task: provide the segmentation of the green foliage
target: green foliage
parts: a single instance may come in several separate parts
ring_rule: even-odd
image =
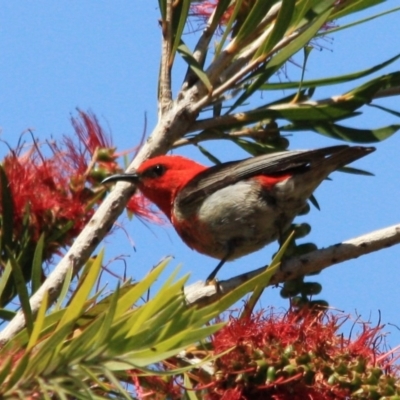
[[[46,296],[33,322],[0,350],[0,375],[3,383],[0,387],[1,397],[5,399],[21,396],[25,398],[38,395],[51,397],[55,392],[60,399],[71,394],[80,398],[112,398],[116,395],[130,398],[128,391],[119,382],[131,383],[131,370],[140,370],[143,375],[162,373],[148,368],[177,354],[189,346],[204,340],[224,325],[208,323],[215,318],[255,287],[262,279],[267,284],[275,269],[269,269],[263,275],[246,283],[233,292],[224,296],[216,302],[201,308],[187,304],[182,289],[188,276],[176,280],[177,270],[169,277],[149,301],[144,303],[140,301],[152,287],[169,262],[165,261],[156,266],[144,279],[137,283],[127,282],[99,301],[99,293],[92,294],[102,267],[102,252],[95,259],[90,261],[67,305],[63,308],[53,307],[45,314],[49,304]],[[169,375],[179,373],[185,369],[167,371]]]
[[[288,239],[265,272],[204,307],[187,305],[182,289],[188,277],[178,278],[176,270],[146,303],[141,300],[159,278],[169,260],[161,263],[139,282],[126,281],[110,293],[94,292],[102,265],[102,254],[87,262],[76,288],[69,294],[74,271],[70,268],[55,302],[51,305],[48,293],[43,299],[36,315],[32,312],[29,297],[38,291],[43,279],[42,270],[44,261],[49,258],[48,245],[58,240],[65,247],[65,233],[70,231],[74,221],[65,221],[47,236],[42,231],[32,243],[28,228],[30,205],[26,204],[21,237],[13,236],[15,210],[9,183],[4,168],[0,165],[1,205],[0,255],[3,269],[0,284],[0,306],[5,306],[17,293],[27,326],[0,349],[0,397],[5,399],[24,398],[65,399],[69,398],[90,399],[132,398],[133,378],[157,376],[167,382],[171,376],[182,376],[188,399],[200,398],[189,389],[195,386],[190,370],[196,369],[202,372],[203,365],[213,361],[211,355],[193,365],[188,362],[176,365],[170,370],[163,363],[191,346],[209,351],[209,338],[224,325],[209,323],[249,292],[253,293],[241,318],[247,318],[285,253],[285,257],[308,253],[317,248],[313,243],[296,244],[295,240],[306,236],[311,228],[306,224],[293,226],[294,240]],[[376,16],[354,21],[340,27],[332,27],[333,22],[385,1],[377,0],[336,1],[332,0],[220,0],[212,13],[202,15],[195,11],[196,2],[188,0],[159,0],[164,55],[161,63],[168,73],[159,75],[163,80],[173,69],[176,56],[180,56],[187,65],[187,72],[175,105],[186,104],[185,114],[193,116],[186,130],[171,147],[193,144],[212,162],[218,163],[220,159],[200,143],[213,139],[230,141],[251,155],[259,155],[288,149],[289,141],[281,132],[311,131],[340,140],[356,143],[370,143],[385,140],[400,129],[400,124],[392,124],[374,129],[356,129],[345,126],[343,121],[359,116],[366,106],[372,106],[398,118],[400,113],[374,103],[377,98],[400,87],[400,72],[394,72],[364,81],[345,93],[322,99],[316,97],[317,89],[366,78],[399,60],[400,55],[360,71],[319,79],[304,79],[307,61],[314,53],[310,50],[318,37],[362,23]],[[309,301],[309,297],[320,293],[322,285],[299,278],[285,283],[281,293],[300,308],[305,305],[328,306],[323,300]],[[274,77],[284,65],[304,48],[304,61],[300,80],[293,82],[275,82]],[[206,19],[205,28],[193,49],[186,44],[184,33],[192,14]],[[106,192],[91,185],[87,209],[91,209]],[[16,316],[14,310],[0,309],[0,316],[6,321]],[[108,160],[110,172],[116,168],[114,148]],[[89,178],[104,179],[103,171],[93,169]],[[251,101],[261,94],[266,104],[254,106]],[[292,91],[277,99],[275,95],[279,89]],[[267,383],[275,381],[272,376],[276,371],[267,371]],[[362,174],[369,173],[351,168],[343,168],[348,172]],[[295,372],[304,373],[303,365],[299,363]],[[75,182],[70,181],[67,185],[76,191]],[[318,207],[317,199],[311,198],[311,202]],[[88,193],[87,187],[82,186],[82,192]],[[191,100],[182,103],[186,95]],[[257,372],[266,372],[257,366]]]

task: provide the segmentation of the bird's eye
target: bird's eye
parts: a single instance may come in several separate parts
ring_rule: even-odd
[[[166,171],[166,167],[164,165],[158,164],[154,166],[145,171],[144,175],[149,178],[155,178],[163,176]]]

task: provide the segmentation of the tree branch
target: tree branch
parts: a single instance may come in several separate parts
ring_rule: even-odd
[[[49,306],[53,303],[61,289],[68,271],[73,267],[73,277],[77,274],[101,241],[106,235],[118,217],[123,211],[128,201],[136,189],[132,184],[120,182],[105,200],[101,204],[96,212],[65,255],[35,294],[30,298],[30,304],[33,315],[37,313],[44,297],[49,293]],[[127,172],[134,171],[144,160],[157,155],[164,154],[172,147],[173,143],[184,135],[193,123],[198,114],[188,112],[192,99],[196,94],[196,88],[194,87],[179,96],[179,100],[175,101],[173,107],[165,112],[147,141],[140,150],[134,160],[128,168]],[[19,311],[9,324],[0,333],[0,346],[4,344],[25,327],[25,318],[22,311]]]
[[[172,0],[168,0],[166,3],[166,17],[161,21],[162,33],[162,49],[160,73],[159,86],[159,116],[163,115],[166,110],[170,107],[172,101],[171,82],[171,44],[173,39],[172,30]]]
[[[280,283],[308,274],[318,272],[333,265],[377,251],[387,248],[400,243],[400,224],[378,230],[344,242],[322,249],[311,252],[302,256],[288,259],[282,262],[280,269],[276,272],[269,283],[269,285],[274,285]],[[188,304],[204,306],[214,302],[224,295],[234,290],[240,285],[265,271],[266,266],[254,270],[223,281],[219,281],[216,285],[207,285],[201,281],[195,283],[185,288],[185,294]]]

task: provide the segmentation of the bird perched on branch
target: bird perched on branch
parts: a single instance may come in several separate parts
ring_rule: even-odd
[[[305,206],[316,187],[332,172],[374,151],[374,147],[349,146],[341,145],[312,150],[287,151],[253,157],[244,160],[228,162],[210,167],[204,166],[190,159],[175,155],[160,156],[144,161],[135,172],[115,175],[106,178],[103,182],[125,181],[133,183],[147,198],[158,206],[170,220],[179,235],[188,246],[204,254],[221,260],[207,280],[212,280],[225,262],[241,257],[260,249],[271,242],[279,238]]]

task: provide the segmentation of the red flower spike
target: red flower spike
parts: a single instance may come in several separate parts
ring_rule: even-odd
[[[362,391],[365,395],[356,398],[369,399],[373,393],[384,393],[386,385],[390,385],[391,380],[399,378],[399,370],[393,367],[393,358],[390,353],[382,354],[376,343],[382,339],[381,326],[371,327],[365,323],[361,324],[362,331],[354,340],[345,338],[337,332],[344,317],[331,314],[310,312],[305,310],[299,313],[291,311],[283,315],[276,314],[272,312],[268,315],[259,313],[248,319],[230,318],[228,325],[215,334],[212,339],[212,347],[216,355],[234,347],[234,350],[218,358],[215,363],[217,379],[214,380],[214,388],[205,398],[210,400],[229,399],[250,399],[299,400],[306,399],[323,400],[332,399],[343,400],[351,397],[353,393]],[[382,379],[384,372],[390,375]]]
[[[376,344],[382,345],[382,326],[371,327],[368,323],[360,323],[361,331],[355,339],[345,337],[337,331],[349,317],[328,313],[305,310],[298,312],[290,311],[281,315],[271,310],[267,312],[260,312],[246,319],[230,317],[228,324],[214,335],[206,346],[202,343],[198,350],[191,348],[186,351],[191,354],[215,357],[213,374],[195,366],[187,373],[191,380],[193,389],[197,397],[207,400],[335,400],[383,398],[388,393],[399,395],[400,391],[396,384],[399,379],[399,368],[392,365],[396,359],[390,351],[383,354]],[[160,387],[161,377],[154,376],[154,380],[147,376],[134,381],[140,388],[151,389],[147,394],[152,398],[182,398],[184,389],[175,379],[175,385]],[[162,364],[170,369],[182,367],[179,358],[173,358]],[[233,348],[229,353],[217,356]]]
[[[87,113],[79,110],[79,118],[71,118],[71,122],[79,140],[77,144],[70,137],[64,137],[64,142],[67,149],[66,155],[74,165],[78,173],[82,174],[92,172],[87,170],[90,166],[92,170],[104,170],[106,174],[112,174],[120,171],[118,165],[115,161],[118,156],[115,152],[110,135],[106,133],[99,123],[97,117],[91,112]],[[100,181],[108,175],[100,175]]]
[[[15,238],[22,234],[23,222],[26,212],[28,212],[28,221],[31,239],[35,242],[43,231],[47,237],[53,236],[56,230],[62,229],[64,225],[73,220],[74,224],[69,233],[65,245],[69,243],[71,238],[81,231],[84,225],[92,215],[92,211],[86,211],[86,200],[83,192],[70,192],[68,175],[72,172],[69,166],[61,162],[59,154],[54,154],[49,160],[44,158],[37,147],[21,156],[21,147],[12,154],[5,157],[4,164],[4,169],[8,179],[14,207],[14,220]]]
[[[131,197],[126,206],[127,210],[138,217],[149,221],[158,224],[164,224],[164,220],[160,212],[154,210],[151,204],[148,199],[144,197],[141,193],[137,193]]]

